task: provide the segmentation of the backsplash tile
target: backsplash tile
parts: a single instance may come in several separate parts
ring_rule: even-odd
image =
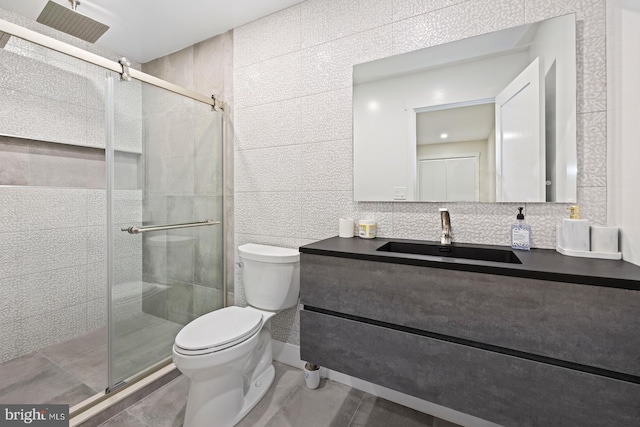
[[[310,238],[319,240],[337,235],[337,231],[339,222],[339,218],[356,218],[357,206],[353,199],[353,193],[350,191],[334,191],[328,192],[322,191],[320,192],[308,192],[302,194],[301,227],[301,235]]]
[[[393,237],[406,239],[435,240],[439,239],[441,226],[437,204],[415,203],[396,203],[393,207]]]
[[[257,54],[263,62],[251,64],[235,63],[236,113],[235,129],[236,173],[245,182],[261,182],[251,188],[259,191],[236,193],[236,241],[289,246],[297,240],[301,245],[337,234],[339,217],[376,219],[380,236],[411,239],[440,240],[440,208],[447,207],[451,214],[454,240],[461,242],[510,245],[510,225],[514,222],[518,206],[525,206],[526,221],[532,226],[532,246],[542,248],[555,248],[555,227],[567,214],[569,204],[511,203],[385,203],[352,201],[352,168],[350,148],[352,137],[352,65],[359,63],[569,13],[576,13],[578,32],[578,185],[578,200],[585,217],[596,223],[606,224],[606,123],[605,0],[399,0],[367,2],[377,14],[360,13],[360,21],[352,17],[365,2],[338,2],[334,0],[311,0],[300,4],[300,49],[283,55],[281,47],[264,40],[250,40],[251,31],[236,30],[245,46],[253,44],[266,52]],[[278,169],[280,160],[272,155],[266,163],[247,163],[238,150],[301,145],[301,184],[294,192],[282,191],[282,181],[262,178],[264,171]],[[292,311],[274,318],[274,338],[298,343]],[[257,28],[270,28],[271,23],[291,19],[292,11],[288,10],[249,24]],[[237,305],[246,304],[242,287],[241,270],[237,269],[234,295]]]
[[[377,227],[377,237],[391,237],[395,236],[394,227],[393,203],[381,202],[362,202],[357,204],[357,211],[354,216],[356,229],[357,234],[357,225],[358,220],[375,220]]]

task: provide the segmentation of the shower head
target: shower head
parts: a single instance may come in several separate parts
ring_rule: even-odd
[[[5,46],[10,38],[11,37],[10,34],[5,33],[1,31],[0,32],[0,49],[5,47]]]
[[[95,43],[110,27],[79,13],[75,9],[80,3],[75,0],[69,0],[73,8],[68,8],[50,0],[42,11],[37,19],[38,22],[91,43]]]

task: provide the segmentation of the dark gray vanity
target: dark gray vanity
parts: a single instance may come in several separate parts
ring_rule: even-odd
[[[301,359],[506,426],[640,426],[640,267],[625,262],[565,257],[551,250],[515,251],[515,260],[509,248],[459,244],[440,249],[436,242],[425,252],[418,246],[426,242],[394,239],[342,239],[336,237],[301,247]],[[443,255],[422,255],[435,249]]]

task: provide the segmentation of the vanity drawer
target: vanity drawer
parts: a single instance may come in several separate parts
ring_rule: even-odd
[[[428,332],[444,335],[601,369],[629,375],[640,376],[640,291],[496,275],[308,254],[302,253],[301,258],[301,304]]]
[[[621,381],[449,342],[324,314],[302,310],[300,319],[301,333],[301,359],[438,404],[506,426],[582,426],[640,426],[640,385]]]

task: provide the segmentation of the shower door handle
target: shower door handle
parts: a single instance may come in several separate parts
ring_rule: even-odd
[[[126,228],[122,228],[121,231],[126,232],[130,234],[138,234],[142,233],[175,229],[206,226],[219,225],[221,221],[208,220],[204,220],[206,221],[188,223],[174,224],[161,225],[147,226],[137,227],[139,226],[133,226]]]

